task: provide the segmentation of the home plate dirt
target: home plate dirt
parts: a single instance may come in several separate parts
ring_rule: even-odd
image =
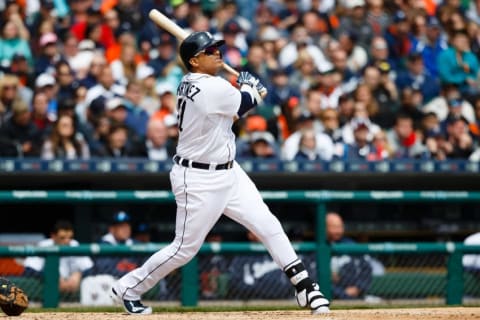
[[[423,308],[389,309],[332,310],[329,314],[312,316],[308,311],[256,311],[234,312],[186,312],[182,313],[174,312],[170,312],[166,313],[158,312],[152,315],[136,316],[134,320],[140,320],[144,319],[155,320],[242,320],[250,319],[259,320],[288,320],[311,319],[336,320],[420,320],[446,320],[451,319],[468,320],[473,319],[480,320],[480,308],[474,307],[444,307],[442,308]],[[133,320],[133,317],[121,312],[113,312],[103,313],[99,312],[89,313],[55,312],[49,313],[29,313],[28,311],[14,319],[49,320],[113,320],[119,319]],[[0,315],[0,319],[9,317]]]

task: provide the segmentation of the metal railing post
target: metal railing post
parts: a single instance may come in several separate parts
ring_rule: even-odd
[[[192,260],[181,268],[181,302],[182,306],[197,306],[199,298],[199,291],[198,258],[194,257]]]
[[[326,203],[321,201],[317,204],[315,221],[316,225],[316,252],[317,272],[318,280],[322,293],[330,300],[332,296],[331,291],[331,273],[330,266],[331,252],[331,248],[327,245],[326,228]]]
[[[48,254],[45,258],[44,276],[43,295],[43,308],[54,308],[58,307],[60,295],[59,290],[59,256],[55,254]]]
[[[455,250],[450,255],[448,261],[447,279],[446,292],[446,305],[462,305],[464,284],[463,277],[463,269],[462,260],[463,254],[461,251]]]

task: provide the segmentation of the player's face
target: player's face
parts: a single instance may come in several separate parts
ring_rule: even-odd
[[[222,67],[223,60],[222,59],[222,55],[218,47],[212,46],[213,47],[208,47],[204,50],[199,53],[191,59],[191,63],[195,68],[197,72],[204,73],[212,75],[216,75],[217,73]]]
[[[58,230],[58,232],[54,234],[52,234],[52,238],[57,245],[68,245],[73,238],[73,230],[69,230],[61,229],[62,230]]]

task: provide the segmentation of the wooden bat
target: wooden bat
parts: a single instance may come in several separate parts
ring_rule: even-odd
[[[160,27],[170,33],[180,41],[184,40],[189,34],[185,30],[180,27],[173,21],[156,9],[152,9],[149,13],[149,18],[153,21]],[[230,66],[224,62],[223,67],[226,71],[235,76],[238,77],[239,73],[234,69]]]

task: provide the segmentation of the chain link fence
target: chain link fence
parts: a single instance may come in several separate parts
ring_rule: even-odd
[[[445,304],[448,255],[440,253],[377,253],[373,254],[345,254],[332,256],[331,262],[333,299],[340,301],[358,301],[368,303],[388,304],[396,302],[407,303]],[[294,300],[294,290],[286,276],[266,253],[211,254],[202,253],[198,254],[198,296],[200,302],[243,301],[263,301],[267,303],[277,300]],[[114,255],[106,257],[92,256],[96,264],[93,270],[84,276],[78,289],[70,292],[60,292],[59,303],[79,303],[85,305],[112,305],[108,292],[113,281],[124,273],[141,264],[149,255]],[[26,291],[32,302],[41,304],[44,298],[44,280],[42,276],[38,277],[24,276],[22,263],[24,257],[5,257],[0,259],[0,276],[7,277]],[[182,286],[182,271],[176,270],[162,280],[143,297],[147,301],[180,303]],[[480,298],[480,275],[465,270],[463,274],[464,305],[477,304]],[[301,255],[311,275],[316,278],[316,262],[314,252]],[[108,259],[112,264],[98,263],[98,258]]]

